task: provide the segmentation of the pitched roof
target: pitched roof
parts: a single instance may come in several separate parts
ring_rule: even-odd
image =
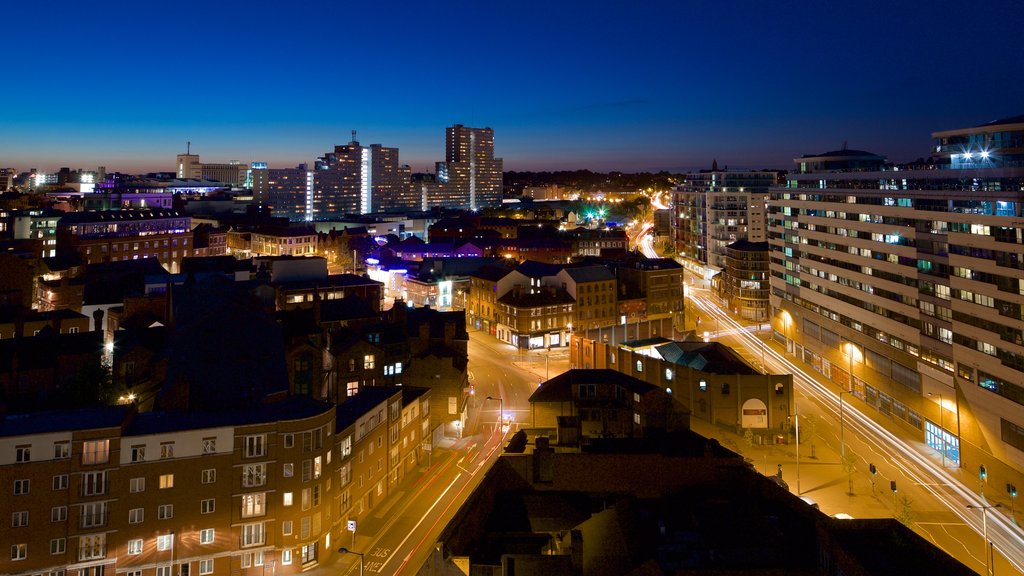
[[[546,276],[555,276],[564,266],[557,264],[552,264],[530,260],[526,260],[515,269],[525,276],[532,278],[540,278]]]
[[[582,384],[613,384],[621,386],[630,392],[643,395],[660,388],[634,377],[609,369],[573,369],[542,383],[529,399],[529,403],[540,402],[565,402],[574,400],[573,387]]]
[[[683,342],[675,341],[655,348],[665,360],[681,366],[686,366],[704,372],[714,374],[757,374],[758,372],[746,362],[731,348],[718,342]]]
[[[566,273],[577,283],[584,282],[602,281],[615,280],[615,274],[605,266],[597,265],[588,265],[575,267],[565,268]]]
[[[518,294],[514,290],[508,292],[497,301],[500,303],[522,308],[529,308],[571,303],[575,302],[572,296],[562,290],[558,290],[553,293],[549,291],[536,292],[531,294],[523,292]]]

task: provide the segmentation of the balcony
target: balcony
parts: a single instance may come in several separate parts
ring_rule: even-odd
[[[97,513],[83,513],[80,517],[79,524],[79,528],[92,528],[106,526],[108,522],[109,513],[105,511]]]

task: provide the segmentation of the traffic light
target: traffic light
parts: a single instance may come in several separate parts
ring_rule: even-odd
[[[893,493],[896,493],[897,491],[896,482],[895,480],[891,480],[890,483],[890,488]]]
[[[1015,498],[1017,495],[1017,491],[1016,487],[1012,484],[1011,483],[1007,483],[1007,491],[1011,498]]]
[[[869,470],[872,475],[874,475],[877,473],[877,469],[875,465],[873,464],[869,464]]]
[[[980,465],[979,470],[979,475],[981,482],[985,482],[987,478],[987,473],[986,469],[984,465]]]

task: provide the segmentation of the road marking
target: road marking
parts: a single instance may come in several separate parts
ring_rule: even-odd
[[[399,550],[419,527],[432,511],[461,477],[463,473],[459,472],[452,481],[430,507],[426,512],[409,532],[406,536],[395,548],[395,550]],[[390,557],[381,564],[381,568],[387,565],[394,557]]]

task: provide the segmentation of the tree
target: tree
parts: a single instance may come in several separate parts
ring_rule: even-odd
[[[853,474],[857,471],[856,460],[856,456],[851,452],[847,452],[841,459],[842,468],[848,477],[848,495],[854,495],[853,484]]]
[[[815,441],[816,435],[817,417],[811,413],[801,418],[801,435],[800,440],[806,441],[809,440],[811,451],[810,458],[816,458],[816,450]]]
[[[903,494],[899,501],[897,508],[894,512],[895,518],[902,523],[908,526],[911,526],[914,520],[914,514],[912,510],[913,501],[905,494]]]

